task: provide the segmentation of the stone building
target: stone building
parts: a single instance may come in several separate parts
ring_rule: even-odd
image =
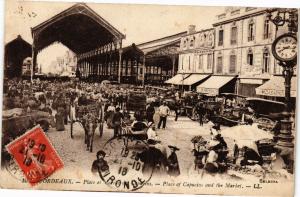
[[[235,93],[246,96],[256,96],[256,91],[254,90],[265,82],[270,79],[271,75],[280,73],[280,69],[272,55],[271,48],[272,43],[277,36],[276,26],[267,18],[266,8],[257,8],[247,7],[243,8],[237,7],[226,8],[224,13],[217,15],[217,20],[213,25],[216,32],[215,63],[214,72],[216,75],[231,76],[238,76],[235,88]]]
[[[178,69],[178,74],[166,82],[177,85],[185,86],[186,89],[193,90],[201,83],[205,80],[212,74],[214,61],[213,55],[214,41],[214,32],[213,28],[196,31],[194,25],[190,25],[188,29],[187,34],[181,37],[179,52]]]
[[[283,101],[284,93],[284,81],[281,75],[282,70],[272,54],[272,44],[277,37],[287,32],[289,28],[285,25],[278,28],[270,21],[267,15],[267,8],[239,7],[227,7],[224,12],[216,16],[216,21],[213,25],[213,28],[195,32],[195,26],[191,25],[186,35],[182,36],[179,51],[178,74],[166,82],[177,85],[187,87],[189,87],[184,89],[195,90],[198,92],[213,96],[222,93],[233,93],[244,96],[251,97],[263,97],[269,99]],[[295,98],[296,86],[296,77],[293,77],[291,95]]]

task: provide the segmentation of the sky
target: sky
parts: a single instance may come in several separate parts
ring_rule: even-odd
[[[216,16],[224,11],[224,7],[212,7],[190,6],[170,6],[154,5],[110,4],[88,3],[86,4],[122,33],[126,35],[126,39],[123,42],[123,46],[127,46],[133,43],[137,44],[155,39],[185,31],[190,24],[196,25],[196,30],[211,28]],[[53,16],[74,5],[74,3],[48,2],[29,2],[9,0],[6,4],[5,25],[5,44],[16,38],[20,34],[24,40],[32,44],[31,28],[38,25]],[[51,62],[52,58],[56,59],[55,55],[64,54],[66,48],[55,44],[48,47],[38,54],[38,63],[47,64]],[[46,72],[48,68],[42,68]]]

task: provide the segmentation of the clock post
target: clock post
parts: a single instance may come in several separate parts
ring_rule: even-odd
[[[282,76],[284,77],[285,93],[285,111],[282,113],[284,117],[280,122],[281,126],[280,132],[278,136],[276,136],[277,140],[278,140],[275,147],[280,155],[284,161],[287,170],[291,173],[293,173],[294,165],[294,146],[293,142],[294,138],[292,134],[292,130],[291,111],[291,94],[290,96],[291,88],[291,80],[294,73],[294,68],[297,63],[297,36],[296,38],[298,27],[297,28],[298,20],[298,16],[297,9],[272,9],[267,11],[269,20],[273,22],[276,26],[276,30],[279,26],[283,26],[287,22],[289,32],[278,37],[274,41],[272,45],[272,52],[274,56],[279,62],[278,64],[283,68]],[[277,12],[276,16],[272,18],[272,13]]]
[[[292,134],[292,126],[293,122],[291,120],[291,98],[290,94],[291,88],[291,79],[293,75],[293,68],[296,64],[289,62],[280,62],[279,65],[282,66],[283,70],[282,74],[285,79],[285,106],[286,104],[285,111],[281,114],[283,114],[283,119],[279,122],[281,123],[280,132],[278,136],[276,136],[278,140],[276,145],[275,147],[278,151],[284,162],[288,171],[292,173],[293,172],[294,158],[294,146],[293,142],[294,138]]]

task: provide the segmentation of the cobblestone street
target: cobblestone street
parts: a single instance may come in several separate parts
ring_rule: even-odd
[[[3,48],[2,120],[0,164],[0,188],[77,191],[104,191],[192,194],[271,196],[293,196],[295,187],[296,140],[297,106],[297,86],[299,66],[298,20],[299,10],[293,5],[282,8],[278,6],[230,5],[186,4],[190,6],[173,5],[119,4],[115,3],[61,2],[31,2],[16,0],[5,1]]]
[[[86,151],[86,147],[84,143],[84,131],[79,123],[75,123],[73,136],[75,137],[71,140],[70,133],[70,123],[65,127],[65,131],[58,131],[57,132],[55,128],[51,128],[47,134],[47,135],[60,156],[63,160],[65,168],[80,168],[86,170],[90,170],[92,163],[96,158],[96,152],[101,149],[102,149],[106,141],[110,139],[113,135],[113,129],[108,129],[105,123],[104,133],[101,139],[97,128],[94,139],[94,145],[93,152]],[[173,117],[169,117],[167,124],[167,128],[165,130],[161,129],[156,131],[161,141],[161,144],[166,147],[169,145],[174,145],[180,148],[180,151],[177,152],[181,173],[184,174],[188,173],[188,171],[193,164],[194,158],[192,152],[192,144],[190,141],[193,136],[197,135],[201,135],[204,137],[209,137],[209,125],[205,125],[202,127],[199,126],[198,122],[195,122],[186,117],[179,117],[179,121],[175,122]]]

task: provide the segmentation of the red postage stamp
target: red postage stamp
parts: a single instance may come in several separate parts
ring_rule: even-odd
[[[47,137],[43,131],[40,127],[36,127],[29,131],[6,146],[7,151],[13,156],[15,161],[19,166],[22,170],[28,182],[33,186],[44,179],[48,177],[52,174],[59,169],[63,167],[63,163],[54,148],[50,143]]]

